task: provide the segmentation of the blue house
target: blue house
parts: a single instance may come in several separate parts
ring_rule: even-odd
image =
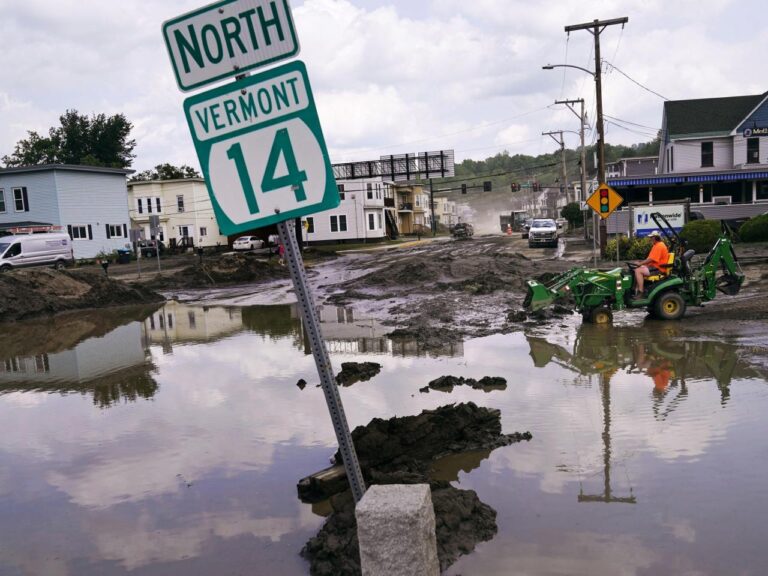
[[[68,232],[73,240],[74,258],[91,258],[102,252],[108,253],[125,246],[129,241],[128,229],[130,224],[127,188],[127,176],[133,170],[74,165],[53,164],[0,169],[0,231],[25,226],[49,226]]]

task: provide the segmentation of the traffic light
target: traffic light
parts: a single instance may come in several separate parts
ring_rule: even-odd
[[[486,192],[490,192],[492,189],[492,182],[490,181],[484,181],[483,184],[483,191]]]
[[[464,183],[465,184],[461,184],[461,192],[462,194],[466,194],[467,192],[467,185]]]
[[[606,214],[610,212],[609,207],[609,192],[608,188],[600,188],[599,192],[600,196],[600,214]]]

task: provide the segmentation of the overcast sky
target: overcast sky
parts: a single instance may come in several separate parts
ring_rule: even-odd
[[[594,69],[593,39],[586,30],[565,34],[564,25],[628,16],[628,25],[607,27],[602,35],[604,112],[614,124],[606,124],[606,140],[613,145],[649,141],[660,127],[663,99],[635,84],[612,66],[666,99],[686,99],[764,93],[768,87],[764,79],[768,29],[762,25],[768,15],[766,0],[611,0],[587,2],[564,0],[291,0],[303,60],[307,65],[332,162],[374,159],[381,155],[455,148],[457,159],[482,159],[504,150],[535,155],[557,149],[554,141],[540,133],[552,130],[578,130],[578,118],[552,101],[584,97],[594,126],[594,82],[589,74],[572,69],[541,70],[543,64],[568,64]],[[199,166],[183,114],[184,95],[177,89],[161,34],[161,22],[206,4],[198,0],[0,0],[0,156],[12,152],[14,144],[30,130],[45,132],[67,108],[86,113],[124,113],[135,126],[132,135],[137,141],[134,169],[143,170],[162,162]],[[566,146],[577,147],[578,135],[566,132]]]

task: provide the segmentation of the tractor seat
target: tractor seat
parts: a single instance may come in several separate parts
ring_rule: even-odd
[[[669,252],[668,260],[666,264],[662,266],[662,269],[656,272],[652,272],[645,280],[647,282],[656,282],[663,279],[667,277],[672,269],[674,264],[674,252]]]

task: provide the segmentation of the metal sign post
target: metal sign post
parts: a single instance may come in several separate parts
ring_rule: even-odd
[[[283,221],[277,224],[280,241],[284,246],[286,259],[300,308],[303,321],[308,333],[311,350],[314,358],[340,450],[346,473],[355,501],[359,501],[365,493],[365,486],[335,378],[328,352],[321,333],[320,324],[310,287],[308,283],[301,254],[293,228],[293,221]]]

